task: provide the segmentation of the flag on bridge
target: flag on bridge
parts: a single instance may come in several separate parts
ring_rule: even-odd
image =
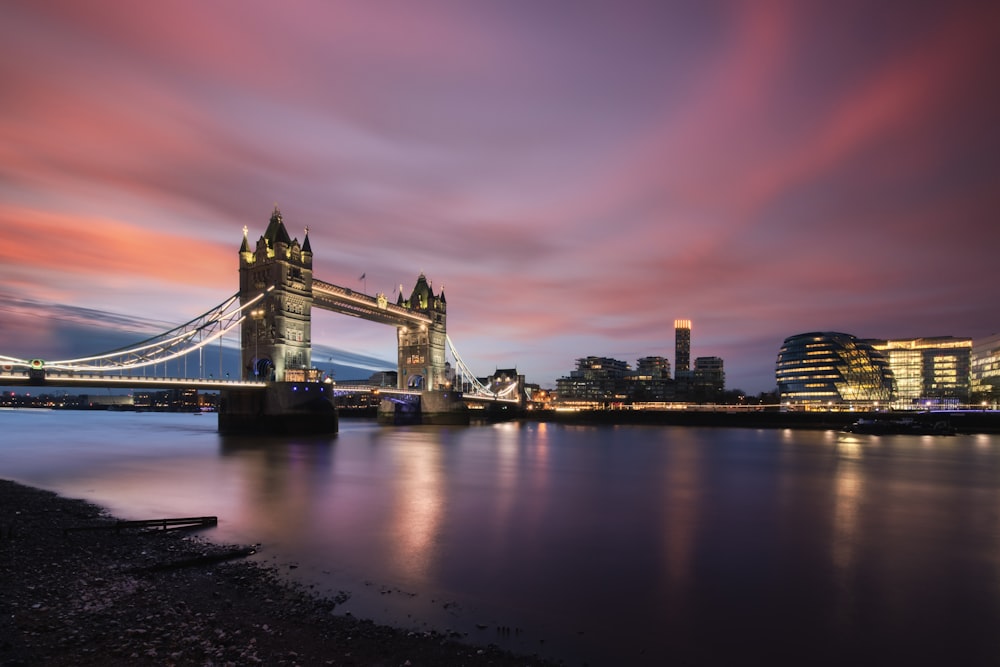
[[[362,274],[359,278],[359,280],[365,280],[366,276],[366,273],[362,273]]]

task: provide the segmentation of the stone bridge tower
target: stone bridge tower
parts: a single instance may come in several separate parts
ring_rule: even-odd
[[[275,207],[266,230],[251,250],[246,227],[240,252],[240,300],[242,305],[265,290],[267,294],[248,311],[241,330],[243,379],[294,382],[318,379],[318,371],[311,367],[312,254],[307,230],[302,244],[289,236],[279,209]]]
[[[430,318],[431,324],[402,327],[397,328],[398,356],[398,388],[403,389],[430,391],[444,390],[450,386],[446,371],[446,335],[447,305],[443,290],[436,296],[425,276],[421,273],[408,300],[403,299],[401,285],[397,305],[422,313]]]

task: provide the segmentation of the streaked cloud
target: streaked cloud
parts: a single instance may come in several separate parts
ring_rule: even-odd
[[[145,321],[178,323],[201,313],[237,289],[236,252],[245,224],[255,240],[277,202],[294,236],[309,228],[319,278],[353,287],[365,272],[369,291],[409,290],[421,270],[448,293],[450,331],[464,357],[483,372],[516,365],[533,381],[549,384],[585,355],[672,356],[674,318],[694,319],[693,354],[724,356],[730,385],[757,392],[773,385],[773,358],[784,337],[810,329],[837,329],[863,336],[983,335],[997,330],[991,272],[1000,192],[1000,93],[993,82],[1000,53],[1000,10],[988,3],[738,2],[409,3],[103,2],[6,3],[0,11],[0,78],[4,81],[0,121],[0,293],[7,294],[3,340],[22,340],[30,333],[56,347],[64,330],[46,326],[39,312],[65,317],[68,308]],[[394,359],[392,334],[317,314],[317,343],[376,359]]]

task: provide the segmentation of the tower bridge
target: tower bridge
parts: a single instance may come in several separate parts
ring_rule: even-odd
[[[239,252],[239,291],[220,305],[185,324],[130,347],[90,357],[49,362],[0,356],[0,386],[27,384],[55,386],[152,387],[194,386],[220,389],[219,432],[259,431],[336,432],[337,418],[333,402],[333,386],[312,363],[312,310],[319,309],[395,327],[397,340],[397,388],[383,392],[378,419],[384,423],[468,423],[467,401],[488,401],[514,407],[521,404],[524,395],[523,378],[498,390],[480,382],[459,356],[447,334],[447,303],[443,290],[436,294],[422,272],[408,298],[404,298],[402,286],[394,304],[381,293],[372,296],[314,278],[308,228],[301,243],[289,235],[281,213],[275,206],[265,232],[251,245],[246,226]],[[230,332],[240,333],[241,377],[224,379],[150,378],[136,374],[204,349]],[[447,361],[448,351],[456,362],[453,368]]]

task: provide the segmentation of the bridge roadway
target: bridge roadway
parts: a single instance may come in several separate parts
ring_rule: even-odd
[[[235,388],[263,390],[269,383],[263,382],[208,378],[182,378],[114,375],[96,375],[47,371],[43,378],[27,372],[0,371],[0,386],[72,387],[143,389],[170,389],[193,388],[203,390],[215,390]],[[419,396],[420,392],[370,385],[347,385],[334,387],[335,393],[375,393],[396,396]],[[463,394],[463,400],[477,402],[495,402],[517,404],[518,400],[473,394]]]
[[[404,396],[419,396],[420,392],[399,389],[374,385],[334,385],[334,394],[343,393],[376,393],[381,395]],[[467,402],[490,403],[498,402],[514,405],[519,405],[518,399],[504,398],[468,393],[462,393],[462,399]]]
[[[27,372],[0,372],[0,386],[76,387],[109,388],[130,388],[169,389],[192,388],[207,390],[217,390],[225,388],[263,389],[268,385],[264,382],[254,382],[226,379],[204,378],[184,378],[66,373],[47,371],[43,377],[34,376]]]

